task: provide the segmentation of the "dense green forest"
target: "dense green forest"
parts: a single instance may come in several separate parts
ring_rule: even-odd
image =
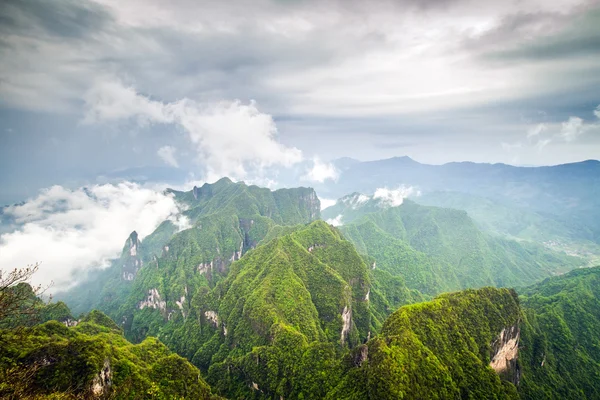
[[[246,265],[239,264],[226,286],[239,286],[235,296],[224,296],[219,312],[231,310],[227,319],[207,313],[208,340],[194,361],[201,364],[213,348],[216,352],[202,370],[212,390],[194,365],[172,352],[156,338],[148,337],[139,344],[132,344],[123,337],[121,328],[101,312],[93,311],[74,320],[65,304],[34,301],[23,305],[38,310],[38,319],[34,322],[4,317],[0,338],[0,398],[46,398],[67,399],[90,398],[216,398],[215,391],[226,398],[355,399],[435,398],[564,399],[597,398],[600,391],[597,378],[600,370],[599,335],[600,267],[577,270],[523,289],[519,298],[514,290],[487,288],[443,294],[430,301],[402,306],[384,321],[378,335],[364,334],[370,321],[373,328],[377,306],[361,300],[363,284],[372,279],[354,251],[346,261],[355,260],[355,267],[345,279],[328,257],[330,250],[316,256],[303,247],[319,238],[324,248],[343,252],[344,243],[329,226],[318,223],[276,239],[249,255]],[[345,319],[336,312],[351,305],[350,330],[344,333]],[[284,259],[288,264],[260,258],[262,252]],[[329,290],[337,282],[346,287],[346,293]],[[22,284],[15,289],[32,291]],[[352,296],[355,288],[361,296]],[[304,264],[305,270],[294,269]]]
[[[0,316],[0,398],[152,398],[309,399],[438,399],[598,398],[600,314],[598,310],[600,267],[564,272],[583,265],[582,259],[526,242],[519,242],[484,232],[464,211],[425,206],[406,200],[399,206],[389,207],[357,194],[344,198],[322,216],[341,215],[345,225],[337,228],[319,219],[319,200],[311,189],[266,190],[225,179],[187,192],[171,192],[185,208],[186,227],[165,220],[151,235],[141,239],[135,231],[126,239],[120,259],[49,303],[37,297],[29,285],[22,283],[1,294],[16,294],[21,303],[8,315]]]
[[[376,262],[377,267],[405,278],[408,287],[428,294],[489,285],[501,287],[525,286],[557,273],[561,273],[585,264],[584,260],[528,242],[519,242],[482,232],[465,211],[419,205],[407,199],[399,207],[382,207],[381,202],[363,195],[354,194],[339,200],[336,205],[323,211],[323,218],[340,216],[345,225],[339,227],[344,235],[355,245],[359,252],[371,256]]]
[[[43,313],[41,317],[50,321],[35,326],[0,330],[0,398],[17,399],[71,399],[94,398],[142,399],[146,398],[165,399],[181,398],[196,399],[217,399],[206,382],[201,378],[198,369],[182,357],[174,353],[155,338],[149,337],[139,344],[131,344],[122,335],[122,330],[109,318],[97,310],[81,317],[71,328],[54,318],[65,317]]]
[[[600,267],[572,271],[562,276],[548,279],[521,291],[521,300],[525,313],[520,356],[523,372],[521,387],[522,397],[528,399],[600,399]]]
[[[344,379],[328,397],[332,399],[394,399],[398,398],[421,399],[497,398],[518,398],[515,375],[517,375],[516,352],[504,352],[505,347],[512,347],[511,339],[518,336],[521,313],[516,292],[505,289],[484,288],[442,295],[429,302],[405,306],[392,314],[385,323],[380,335],[355,350]],[[503,364],[495,365],[497,356],[504,357]]]
[[[139,344],[132,344],[123,337],[121,328],[101,312],[94,311],[74,321],[64,304],[59,313],[49,313],[42,301],[35,303],[40,319],[30,327],[16,328],[21,322],[4,318],[0,338],[0,398],[49,398],[66,399],[89,398],[216,398],[215,391],[226,398],[353,399],[437,398],[442,399],[556,399],[597,399],[600,392],[597,378],[600,371],[599,335],[600,267],[578,270],[523,289],[520,298],[514,290],[486,288],[443,294],[430,301],[402,306],[385,320],[377,335],[362,337],[367,319],[352,314],[351,329],[344,337],[344,320],[337,315],[326,316],[329,303],[334,314],[345,302],[368,316],[370,304],[360,309],[350,291],[344,299],[334,292],[319,294],[319,283],[330,287],[332,281],[346,282],[327,262],[324,254],[302,264],[307,266],[306,271],[296,271],[277,262],[262,263],[257,250],[247,261],[253,267],[240,267],[230,285],[243,285],[250,293],[243,294],[253,309],[231,310],[229,318],[206,321],[212,334],[205,343],[216,351],[202,374],[212,385],[212,390],[190,362],[172,352],[156,338],[149,337]],[[339,239],[328,227],[318,224],[276,239],[263,249],[285,257],[302,257],[304,240],[331,236],[327,245],[334,248]],[[240,305],[240,298],[225,296],[220,312]],[[321,277],[309,285],[304,280],[312,273]],[[296,280],[300,286],[283,283],[277,279]],[[253,285],[261,274],[266,277],[259,286]],[[356,259],[358,276],[365,270]],[[308,286],[314,291],[301,294]]]
[[[319,201],[314,190],[305,188],[283,189],[275,191],[233,182],[226,177],[212,184],[206,184],[187,192],[170,191],[178,202],[187,209],[182,214],[188,224],[182,231],[170,220],[165,221],[150,235],[140,242],[135,231],[127,240],[120,258],[109,268],[91,275],[88,280],[66,293],[59,293],[57,299],[67,302],[75,313],[86,312],[96,307],[124,325],[126,337],[138,342],[148,335],[159,335],[163,331],[169,332],[169,337],[177,334],[176,330],[189,312],[194,297],[203,287],[211,288],[227,275],[229,265],[255,246],[274,228],[283,225],[305,224],[320,217]]]

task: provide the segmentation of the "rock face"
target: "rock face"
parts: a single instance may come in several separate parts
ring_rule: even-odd
[[[310,189],[305,195],[300,197],[300,204],[305,206],[308,212],[309,217],[311,221],[320,218],[320,201],[315,191]]]
[[[210,311],[205,311],[204,316],[205,314],[206,319],[216,328],[218,328],[219,324],[219,318],[217,312],[209,310]]]
[[[340,340],[342,345],[345,343],[348,334],[350,330],[352,318],[352,309],[347,306],[345,306],[343,311],[342,313],[343,327],[342,327]]]
[[[139,240],[137,232],[133,231],[127,240],[123,250],[121,258],[122,262],[122,272],[121,276],[124,281],[132,281],[137,274],[143,263],[139,255],[139,248],[141,244]]]
[[[158,309],[164,312],[166,309],[166,301],[162,300],[161,296],[156,288],[148,290],[148,295],[146,299],[142,301],[138,304],[138,309],[143,309],[147,307],[149,308]]]
[[[502,329],[495,341],[492,344],[492,352],[490,366],[499,374],[517,386],[520,381],[520,368],[517,362],[518,356],[518,350],[520,335],[520,331],[519,324],[516,324]]]
[[[102,368],[97,375],[94,376],[90,390],[94,398],[101,398],[105,397],[108,393],[112,384],[112,372],[110,362],[108,358],[104,360],[104,364]]]

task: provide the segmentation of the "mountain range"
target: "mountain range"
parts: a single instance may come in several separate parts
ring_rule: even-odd
[[[134,231],[126,239],[120,256],[108,268],[95,271],[66,292],[58,293],[50,305],[31,294],[23,307],[37,310],[38,321],[14,317],[0,320],[3,357],[0,361],[0,395],[5,397],[108,398],[246,398],[323,399],[452,398],[597,398],[600,388],[594,378],[598,373],[598,281],[600,267],[586,268],[593,259],[545,242],[564,239],[594,250],[594,236],[563,230],[563,217],[523,204],[506,205],[473,192],[381,189],[378,182],[371,182],[372,191],[350,192],[322,211],[317,193],[311,188],[271,190],[225,179],[186,191],[168,190],[182,210],[180,215],[160,223],[152,234],[142,237]],[[516,229],[510,235],[503,214],[516,216],[514,221],[538,227],[536,235]],[[348,172],[360,164],[347,161]],[[455,204],[470,210],[444,207]],[[26,285],[11,290],[28,290]]]
[[[341,159],[334,162],[340,174],[336,181],[314,186],[320,194],[327,198],[340,198],[352,192],[372,194],[379,188],[395,189],[401,185],[416,188],[424,195],[434,192],[456,192],[466,196],[475,196],[509,207],[559,218],[570,229],[576,230],[578,235],[596,243],[600,242],[600,198],[598,194],[600,190],[600,161],[592,160],[553,166],[531,167],[521,167],[503,164],[488,164],[468,162],[454,162],[441,165],[422,164],[406,156],[382,160],[363,162],[350,159]],[[443,205],[439,203],[431,205]]]

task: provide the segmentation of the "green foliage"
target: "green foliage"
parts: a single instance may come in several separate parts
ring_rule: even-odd
[[[400,206],[385,208],[370,206],[370,200],[361,208],[351,208],[353,221],[340,229],[361,253],[370,255],[377,263],[377,267],[404,278],[408,287],[431,295],[446,291],[490,285],[499,287],[508,286],[520,286],[533,283],[558,272],[563,272],[584,264],[583,259],[552,251],[531,243],[513,241],[483,233],[464,211],[423,206],[407,200]],[[378,211],[369,213],[374,207]]]
[[[336,389],[329,394],[330,399],[394,399],[403,398],[450,399],[454,398],[489,399],[516,398],[516,390],[512,384],[503,381],[489,365],[493,351],[491,345],[503,329],[518,325],[521,316],[517,295],[513,290],[484,288],[442,295],[429,302],[404,306],[392,314],[385,323],[380,336],[373,339],[350,358],[345,376]]]
[[[207,291],[196,305],[203,332],[212,331],[212,337],[203,344],[193,357],[193,362],[208,372],[207,378],[216,390],[231,398],[282,396],[286,398],[321,398],[336,385],[340,375],[340,356],[375,333],[394,306],[413,300],[418,295],[407,290],[400,279],[382,283],[373,283],[373,277],[363,259],[336,229],[321,221],[316,221],[305,227],[290,229],[278,229],[271,241],[249,252],[240,260],[232,264],[229,275],[211,291]],[[386,293],[395,295],[391,302],[387,300]],[[371,295],[378,300],[372,304],[370,300]]]
[[[147,398],[168,399],[178,398],[201,399],[214,398],[209,387],[199,376],[199,371],[183,358],[172,353],[156,339],[150,337],[138,345],[133,345],[113,330],[106,328],[115,324],[96,311],[85,318],[83,323],[74,328],[68,328],[55,320],[35,327],[18,330],[4,330],[0,332],[0,398],[46,398],[65,399],[88,398],[143,399]],[[82,325],[88,328],[77,329]]]
[[[118,332],[123,332],[116,323],[103,313],[97,310],[93,310],[83,317],[79,322],[82,323],[92,323],[109,329]]]
[[[17,285],[6,289],[12,291],[17,292],[15,298],[21,299],[17,309],[19,311],[0,320],[0,329],[13,328],[27,326],[33,326],[37,324],[53,320],[63,322],[74,319],[69,309],[64,302],[52,302],[46,303],[36,296],[31,286],[26,283],[21,283]]]
[[[155,231],[140,242],[134,231],[123,248],[122,256],[107,270],[93,273],[90,281],[80,285],[69,293],[59,296],[72,304],[77,312],[86,312],[93,308],[100,309],[122,325],[129,340],[139,342],[149,335],[157,335],[178,352],[191,358],[199,347],[209,338],[200,324],[201,315],[192,306],[202,290],[213,287],[227,275],[231,263],[256,246],[278,224],[290,225],[307,223],[320,217],[320,206],[314,190],[307,188],[272,190],[233,182],[225,178],[213,184],[206,184],[189,192],[169,191],[187,210],[182,213],[190,221],[190,228],[179,232],[173,222],[165,221]]]
[[[519,390],[523,399],[596,399],[600,397],[600,267],[576,270],[562,276],[548,279],[523,291],[521,301],[525,309],[526,318],[522,332],[522,346],[520,357],[523,370],[523,377]]]

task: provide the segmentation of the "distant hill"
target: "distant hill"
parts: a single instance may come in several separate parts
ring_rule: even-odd
[[[585,263],[582,259],[553,251],[532,243],[518,242],[491,235],[481,231],[466,212],[452,209],[424,206],[405,199],[400,206],[392,206],[375,197],[355,193],[339,200],[334,206],[322,211],[323,218],[336,219],[345,224],[339,228],[356,247],[359,252],[371,256],[376,262],[377,267],[404,278],[408,287],[430,294],[472,287],[492,286],[523,286],[580,266]]]
[[[561,216],[510,205],[491,198],[456,192],[443,192],[438,191],[427,193],[412,199],[420,204],[465,210],[482,230],[498,235],[502,235],[511,238],[542,243],[549,248],[563,249],[570,253],[587,257],[596,255],[600,255],[600,244],[593,242],[594,234],[590,227],[567,216]]]
[[[390,159],[366,162],[344,163],[338,181],[316,186],[321,195],[328,198],[339,198],[349,193],[357,192],[371,194],[378,188],[387,187],[391,189],[403,185],[416,187],[424,194],[434,191],[449,191],[470,194],[491,199],[501,204],[570,219],[574,226],[585,227],[587,239],[600,244],[600,162],[595,160],[545,167],[517,167],[504,164],[486,164],[467,162],[458,162],[441,165],[432,165],[422,164],[407,157],[396,157]]]

